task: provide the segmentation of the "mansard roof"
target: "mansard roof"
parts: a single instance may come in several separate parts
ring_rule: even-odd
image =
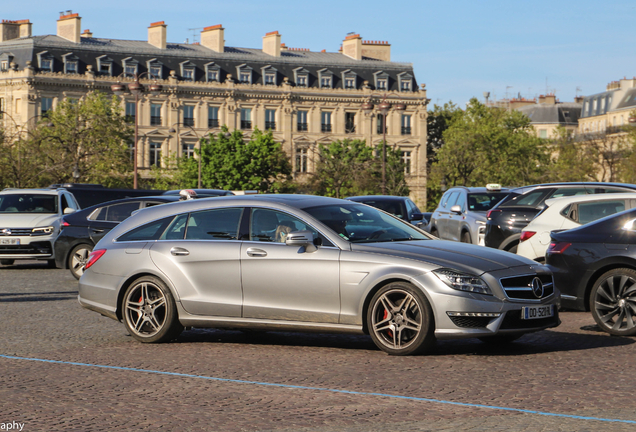
[[[544,103],[524,106],[516,109],[525,114],[531,119],[531,123],[536,124],[578,124],[578,120],[581,114],[582,104],[573,102],[571,103],[564,103],[550,104]]]

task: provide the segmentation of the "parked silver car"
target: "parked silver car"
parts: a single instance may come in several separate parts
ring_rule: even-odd
[[[185,327],[199,327],[334,332],[369,333],[378,347],[390,354],[405,355],[423,351],[438,338],[481,338],[485,341],[509,342],[525,333],[558,326],[559,291],[552,284],[552,274],[540,264],[506,252],[433,239],[406,222],[371,207],[349,201],[323,197],[296,195],[255,195],[184,201],[141,210],[113,229],[95,246],[80,280],[79,302],[85,307],[123,322],[132,336],[143,343],[174,340]]]

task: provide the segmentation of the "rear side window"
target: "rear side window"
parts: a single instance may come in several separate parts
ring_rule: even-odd
[[[88,217],[91,220],[113,222],[119,223],[127,218],[136,210],[140,209],[140,201],[122,203],[104,207],[95,212]]]
[[[586,188],[582,187],[580,188],[560,188],[556,189],[552,195],[551,194],[550,198],[556,198],[572,196],[580,195],[584,195],[588,194]]]
[[[174,215],[166,218],[151,222],[136,228],[124,234],[116,240],[120,242],[129,241],[149,241],[158,240],[162,235],[168,226],[173,221]]]
[[[242,211],[242,208],[225,208],[219,209],[203,211],[190,214],[186,228],[185,239],[208,240],[237,240]]]
[[[595,202],[585,203],[580,203],[578,206],[578,222],[581,224],[585,224],[599,219],[625,210],[625,200],[616,200],[614,201]]]
[[[534,207],[538,206],[548,194],[551,190],[535,190],[524,195],[520,195],[514,198],[509,201],[502,203],[499,207],[525,206],[529,206]]]

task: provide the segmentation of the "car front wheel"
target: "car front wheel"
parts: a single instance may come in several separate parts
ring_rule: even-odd
[[[127,289],[123,301],[123,316],[125,325],[129,333],[137,340],[148,343],[155,343],[173,340],[184,330],[178,319],[175,302],[169,289],[159,278],[152,276],[144,276],[134,281]]]
[[[84,267],[88,259],[89,254],[93,251],[93,246],[86,244],[81,244],[74,247],[69,255],[68,262],[68,266],[73,276],[77,279],[81,277],[84,271]]]
[[[602,330],[613,335],[622,336],[636,336],[636,271],[628,268],[618,268],[607,272],[600,277],[593,286],[590,297],[590,309],[596,322]]]
[[[367,325],[371,336],[375,344],[382,350],[392,355],[409,355],[418,353],[423,351],[435,342],[432,310],[429,303],[423,294],[412,285],[404,282],[394,282],[383,287],[374,295],[369,305],[367,317]]]

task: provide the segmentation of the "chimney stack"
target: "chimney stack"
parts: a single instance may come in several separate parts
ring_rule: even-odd
[[[0,42],[31,36],[31,23],[27,20],[3,20],[0,24]]]
[[[200,44],[203,46],[216,52],[223,53],[224,51],[224,29],[221,24],[205,27],[201,32]]]
[[[281,35],[276,31],[266,33],[266,34],[263,38],[263,49],[262,49],[264,53],[275,57],[281,57]]]
[[[347,56],[353,59],[358,60],[362,60],[362,39],[359,34],[348,34],[343,42],[342,47],[342,53]]]
[[[167,26],[163,20],[159,22],[155,22],[150,24],[148,28],[148,43],[160,49],[166,49],[167,45]]]
[[[65,39],[75,43],[80,43],[81,39],[80,37],[81,19],[77,13],[72,14],[72,11],[67,11],[67,15],[61,15],[57,22],[57,36]]]
[[[80,36],[83,38],[91,38],[93,37],[93,33],[88,29],[85,29]]]

